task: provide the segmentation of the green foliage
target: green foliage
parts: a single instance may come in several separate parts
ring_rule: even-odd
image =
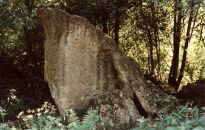
[[[15,127],[12,128],[7,124],[0,123],[0,130],[13,130],[11,129],[16,130]]]
[[[6,110],[4,109],[0,106],[0,130],[8,130],[13,129],[11,130],[16,130],[15,127],[10,127],[9,124],[4,122],[5,118],[7,114]],[[2,123],[1,124],[1,122],[2,122]]]
[[[96,110],[89,110],[82,120],[78,117],[74,111],[70,110],[69,113],[63,118],[67,120],[63,120],[62,118],[49,115],[48,115],[43,112],[38,113],[35,115],[26,115],[22,116],[22,122],[23,120],[25,125],[26,123],[26,128],[15,127],[6,122],[0,123],[0,129],[3,130],[14,130],[18,129],[19,130],[23,129],[30,130],[71,130],[96,130],[96,123],[99,119],[98,114],[97,116],[98,111]],[[7,114],[5,110],[1,108],[0,110],[0,114],[4,120],[4,116]]]
[[[62,125],[60,122],[61,121],[57,118],[50,116],[46,115],[48,116],[44,115],[46,116],[43,116],[43,115],[36,118],[29,117],[32,119],[28,119],[28,124],[30,124],[29,129],[27,130],[42,130],[40,129],[45,130],[57,130],[61,129]]]
[[[79,118],[75,112],[71,110],[69,111],[68,112],[64,118],[62,118],[46,114],[45,112],[41,111],[39,113],[31,115],[26,115],[22,116],[22,120],[23,120],[26,126],[25,128],[17,127],[15,127],[14,123],[13,125],[6,122],[0,123],[0,129],[3,130],[14,130],[18,129],[19,130],[23,129],[32,130],[96,130],[96,123],[99,121],[98,110],[92,110],[92,109],[87,112],[88,113],[82,117],[84,118]],[[175,113],[168,115],[163,119],[152,120],[148,119],[138,119],[138,127],[137,127],[131,130],[191,130],[189,129],[197,130],[201,130],[205,128],[205,107],[200,108],[200,109],[196,107],[192,107],[191,104],[187,104],[184,106],[180,106]],[[7,113],[4,109],[0,108],[0,112],[1,118],[4,118]]]
[[[14,118],[16,114],[16,113],[20,112],[21,109],[22,111],[23,104],[21,100],[16,97],[15,92],[12,88],[10,91],[10,95],[8,95],[7,100],[5,103],[6,104],[2,107],[4,108],[0,107],[0,122],[4,122],[4,120],[10,118]]]
[[[4,122],[4,119],[7,114],[5,110],[1,107],[0,108],[0,121]]]
[[[77,117],[75,112],[71,111],[70,112],[69,116],[68,117],[69,124],[67,126],[68,129],[71,130],[96,130],[96,123],[99,119],[99,117],[97,115],[98,111],[96,110],[91,110],[86,113],[88,114],[84,116],[81,122],[80,119]]]
[[[24,0],[3,0],[3,2],[0,2],[0,7],[1,5],[0,12],[0,28],[4,28],[19,29],[22,27],[32,28],[34,26],[34,22],[35,22],[32,18],[30,13],[29,12],[25,3]]]
[[[140,123],[138,127],[134,128],[133,130],[170,130],[191,130],[189,129],[197,130],[201,130],[205,128],[205,107],[202,108],[202,112],[200,113],[199,109],[197,107],[191,108],[187,103],[187,105],[179,107],[176,113],[173,113],[167,116],[166,118],[156,122],[151,122],[151,120],[145,119],[143,119],[139,120]]]
[[[159,81],[167,82],[168,78],[173,55],[173,35],[174,29],[173,25],[174,17],[174,2],[166,0],[165,1],[153,0],[139,0],[138,1],[130,0],[130,6],[132,7],[127,10],[127,18],[120,30],[120,46],[123,51],[130,56],[136,59],[145,73],[150,74],[152,68],[151,61],[151,55],[153,55],[153,59],[154,71],[155,72],[154,77],[156,76]],[[179,65],[180,67],[186,36],[187,26],[188,20],[192,12],[192,16],[195,19],[192,24],[193,29],[191,33],[189,47],[187,53],[187,57],[184,74],[184,77],[182,81],[182,86],[189,82],[193,82],[200,78],[200,79],[204,78],[204,40],[204,29],[201,25],[204,20],[204,8],[201,7],[202,0],[193,0],[194,6],[192,8],[192,1],[187,0],[183,0],[179,3],[177,3],[177,7],[182,8],[181,15],[183,15],[182,30],[180,35],[181,41],[179,53]],[[139,3],[139,1],[143,2],[141,6]]]
[[[3,130],[14,130],[18,129],[19,130],[23,129],[32,130],[96,130],[96,123],[99,121],[98,110],[89,110],[85,116],[82,119],[78,117],[74,111],[70,110],[67,115],[63,119],[59,117],[48,115],[43,112],[41,112],[35,115],[29,115],[23,116],[23,119],[26,125],[26,128],[14,127],[14,125],[12,125],[6,122],[0,123],[0,129]],[[205,107],[200,108],[200,109],[196,107],[191,107],[191,104],[187,104],[184,106],[179,107],[176,113],[173,113],[167,116],[163,119],[157,120],[143,119],[139,119],[138,122],[138,127],[137,127],[131,130],[191,130],[189,129],[198,130],[203,130],[205,127]],[[3,118],[6,114],[6,112],[1,107],[0,112],[0,116],[1,114]]]

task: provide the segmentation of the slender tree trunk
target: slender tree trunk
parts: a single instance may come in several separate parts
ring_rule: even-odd
[[[146,36],[147,36],[149,45],[148,44],[149,50],[149,55],[150,59],[149,57],[150,62],[149,62],[151,67],[150,68],[150,74],[148,75],[153,76],[155,73],[155,65],[154,60],[153,49],[154,45],[153,44],[153,40],[152,35],[149,28],[149,23],[148,25],[147,19],[143,12],[142,5],[143,7],[142,2],[142,0],[139,0],[139,8],[140,6],[139,10],[142,17],[142,19],[145,25],[144,30],[145,28]]]
[[[185,66],[186,65],[187,53],[188,47],[191,39],[192,33],[192,31],[190,31],[193,30],[194,26],[192,26],[192,28],[191,30],[191,26],[193,21],[194,10],[193,9],[194,5],[192,0],[191,10],[188,22],[186,34],[185,44],[183,52],[183,56],[180,70],[178,79],[177,83],[177,87],[179,87],[180,84],[183,77]],[[195,18],[194,22],[196,20],[196,16]]]
[[[3,40],[2,29],[0,29],[0,45],[4,44],[3,43]]]
[[[158,24],[157,20],[155,7],[154,2],[151,2],[151,9],[153,22],[154,27],[153,25],[154,35],[154,43],[156,44],[154,44],[157,56],[157,67],[158,65],[157,72],[158,74],[160,79],[161,79],[160,72],[161,63],[160,54],[160,48],[159,44],[158,40],[159,42],[158,28]]]
[[[107,34],[108,34],[108,26],[107,22],[108,24],[107,19],[109,19],[105,16],[103,16],[103,24],[102,22],[103,26],[102,24],[103,28],[103,32]]]
[[[150,31],[148,31],[148,36],[150,51],[149,49],[150,57],[151,69],[150,76],[153,76],[155,73],[154,69],[155,70],[154,56],[153,53],[153,46],[152,37]]]
[[[200,32],[199,43],[200,41],[204,42],[203,39],[203,32],[205,24],[202,23],[204,22],[202,18],[200,22],[201,26]],[[204,44],[205,46],[205,43]]]
[[[147,59],[148,63],[147,61],[148,64],[148,73],[146,74],[150,74],[151,70],[150,58],[150,54],[148,52],[147,56],[148,54]],[[149,51],[149,49],[146,50]],[[148,47],[147,46],[147,48],[148,48]]]
[[[119,4],[120,3],[116,0],[115,13],[115,19],[114,32],[114,39],[118,46],[119,48],[119,36],[120,22],[120,12],[119,7],[120,9]]]
[[[25,4],[27,7],[29,14],[32,14],[32,11],[35,0],[25,0]]]
[[[27,53],[28,53],[27,55],[29,56],[29,60],[35,60],[33,57],[34,54],[33,49],[33,44],[35,40],[32,38],[34,38],[33,33],[33,29],[29,29],[26,27],[24,27],[24,36],[25,34],[24,39],[24,41],[26,45]],[[33,7],[34,1],[35,0],[25,0],[25,4],[27,8],[27,12],[28,10],[30,17],[32,14]]]
[[[176,81],[178,72],[179,58],[179,53],[181,38],[181,22],[183,17],[181,13],[183,13],[180,11],[182,11],[180,7],[177,5],[180,4],[181,0],[177,0],[175,1],[174,18],[174,23],[173,40],[173,55],[171,65],[170,71],[169,75],[168,84],[176,88],[174,89],[176,90],[179,88],[175,86],[177,85],[177,82]]]

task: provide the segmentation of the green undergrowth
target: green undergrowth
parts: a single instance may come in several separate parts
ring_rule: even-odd
[[[40,110],[34,111],[36,110],[30,110],[29,115],[28,113],[26,114],[23,112],[19,113],[18,117],[16,122],[12,122],[8,121],[9,122],[4,122],[4,116],[5,118],[7,114],[5,110],[0,107],[0,117],[2,120],[2,122],[0,124],[0,130],[96,130],[96,122],[98,122],[99,118],[97,113],[99,112],[96,110],[91,109],[87,111],[87,112],[82,118],[78,117],[76,113],[74,111],[70,110],[67,112],[66,116],[63,117],[56,115],[49,110],[42,109]]]
[[[10,122],[12,121],[5,121],[4,117],[5,118],[8,113],[7,112],[7,111],[0,107],[0,116],[1,120],[0,125],[0,130],[54,130],[97,130],[97,122],[99,122],[98,110],[94,110],[92,109],[88,110],[86,114],[81,118],[77,116],[77,115],[74,111],[70,110],[68,112],[66,116],[65,117],[61,117],[56,115],[50,110],[44,109],[49,107],[47,103],[47,107],[39,109],[35,111],[34,110],[30,110],[30,114],[22,112],[18,114],[17,121]],[[136,128],[130,129],[133,130],[204,130],[205,128],[205,107],[200,108],[196,107],[192,107],[189,103],[184,106],[180,106],[177,110],[177,111],[171,114],[166,116],[164,119],[139,119],[135,122],[138,124]]]
[[[181,106],[176,110],[178,111],[169,115],[168,115],[163,119],[152,121],[149,119],[140,119],[138,120],[139,124],[139,126],[131,130],[205,130],[205,107],[200,108],[200,109],[196,107],[192,107],[191,104],[186,104],[185,106]]]

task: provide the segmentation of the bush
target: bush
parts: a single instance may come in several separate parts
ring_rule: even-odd
[[[190,104],[187,104],[187,105],[179,107],[176,113],[173,113],[169,115],[164,119],[162,119],[158,121],[152,121],[149,119],[143,119],[139,120],[140,123],[138,127],[134,128],[133,130],[171,130],[191,130],[189,129],[196,130],[204,130],[205,126],[205,107],[202,107],[200,111],[197,107],[190,107],[189,108]]]

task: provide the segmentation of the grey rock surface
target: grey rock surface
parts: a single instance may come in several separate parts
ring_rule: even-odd
[[[38,9],[38,18],[44,29],[46,38],[45,45],[45,79],[47,80],[53,98],[62,116],[68,109],[81,109],[86,108],[93,99],[97,101],[100,108],[101,121],[105,122],[103,126],[107,125],[117,129],[123,124],[131,124],[137,121],[135,120],[142,116],[147,117],[157,113],[163,106],[157,105],[166,98],[167,102],[176,102],[173,98],[162,92],[155,86],[150,86],[145,80],[140,68],[135,60],[121,53],[114,41],[92,25],[89,21],[82,17],[74,15],[71,15],[61,10],[42,7],[43,8]],[[155,94],[160,91],[160,94]]]
[[[60,113],[65,113],[65,111],[71,108],[75,109],[76,108],[84,107],[89,101],[97,95],[102,94],[103,91],[111,91],[115,89],[118,85],[116,73],[112,62],[112,53],[117,51],[117,47],[110,38],[105,35],[100,31],[95,29],[95,27],[88,22],[85,18],[78,16],[66,14],[63,10],[44,8],[38,10],[39,21],[40,20],[44,28],[46,37],[45,46],[45,78],[48,82],[51,92],[57,106],[58,106]]]

